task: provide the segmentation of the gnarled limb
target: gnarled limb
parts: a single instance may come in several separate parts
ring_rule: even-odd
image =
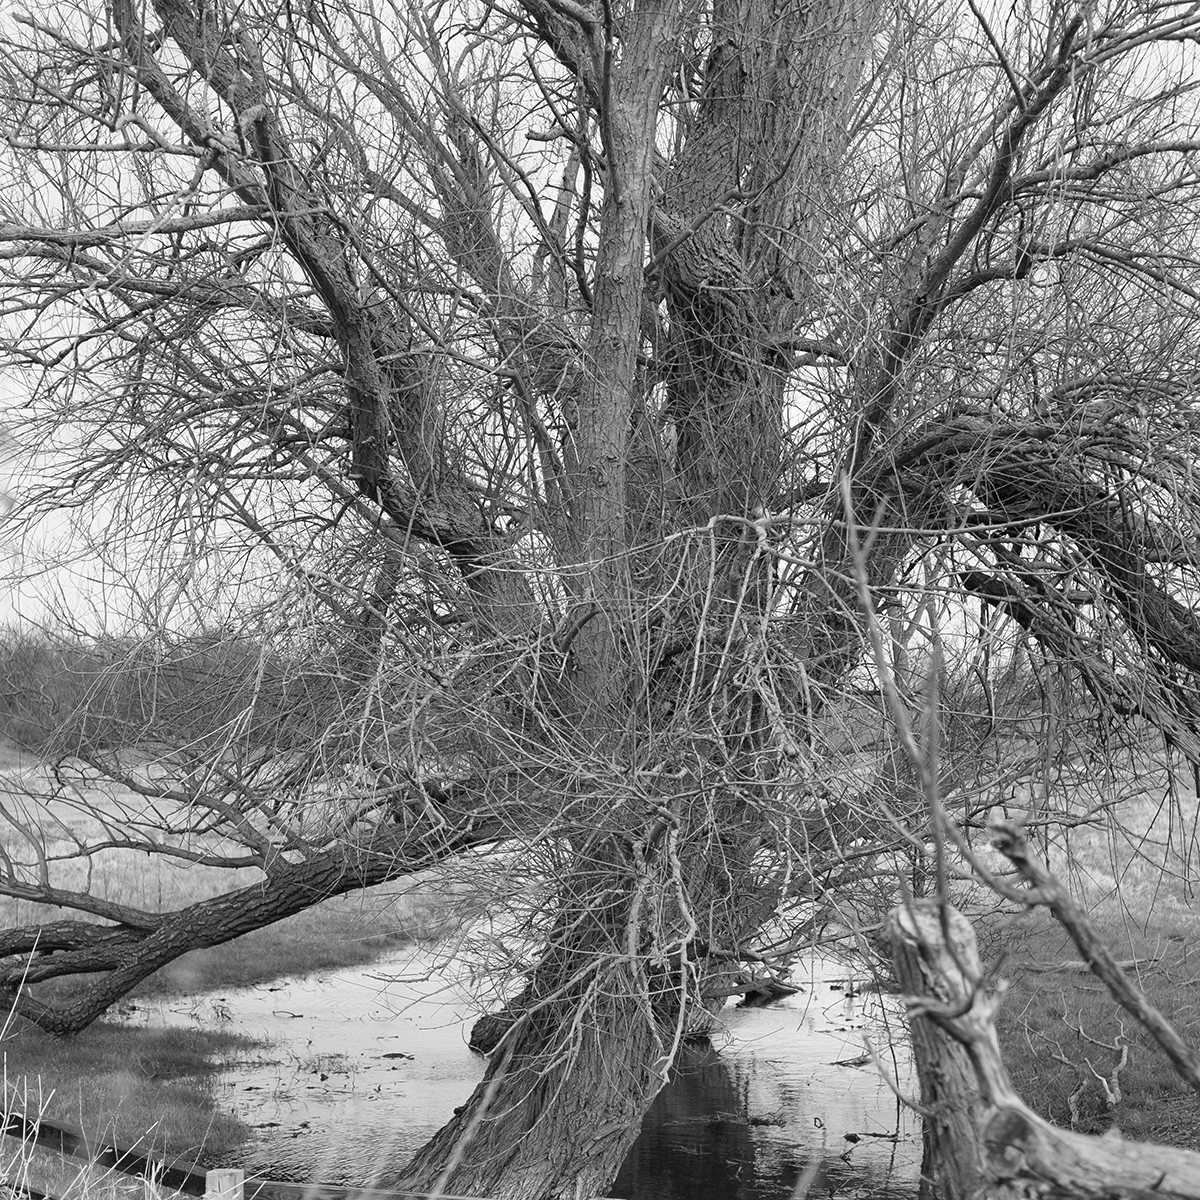
[[[316,902],[417,873],[473,847],[495,842],[512,832],[510,820],[495,807],[475,815],[462,813],[455,819],[428,820],[413,829],[384,822],[358,839],[347,839],[291,859],[279,854],[265,864],[263,880],[165,913],[153,914],[153,921],[130,923],[97,924],[71,920],[6,931],[0,950],[0,988],[10,993],[12,1009],[55,1036],[83,1030],[144,979],[189,951],[215,946],[308,909]],[[45,1002],[30,994],[28,985],[58,977],[101,974],[76,997],[60,1003]]]
[[[916,900],[892,909],[884,928],[907,1004],[924,1105],[932,1111],[927,1120],[925,1174],[937,1184],[942,1200],[1017,1200],[1036,1188],[1039,1195],[1075,1200],[1147,1199],[1151,1196],[1195,1200],[1200,1196],[1200,1153],[1130,1141],[1085,1135],[1059,1129],[1034,1113],[1015,1090],[1004,1066],[993,1021],[1003,991],[990,988],[980,963],[971,926],[955,908],[935,900]]]

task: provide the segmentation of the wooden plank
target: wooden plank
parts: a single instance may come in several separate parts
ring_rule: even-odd
[[[155,1179],[163,1189],[203,1197],[206,1185],[206,1171],[194,1164],[171,1165],[136,1151],[90,1139],[84,1130],[79,1127],[52,1122],[31,1120],[10,1112],[4,1119],[3,1133],[74,1158],[122,1173]]]
[[[346,1187],[315,1183],[301,1184],[247,1178],[245,1185],[245,1200],[491,1200],[486,1197],[470,1197],[444,1192],[402,1192],[356,1187]],[[587,1200],[607,1200],[604,1196]]]
[[[232,1169],[215,1169],[207,1171],[205,1200],[243,1200],[245,1177],[244,1170],[237,1168]]]
[[[401,1192],[355,1187],[343,1187],[321,1184],[298,1184],[247,1179],[245,1186],[245,1200],[491,1200],[486,1197],[471,1197],[443,1192]],[[611,1200],[606,1197],[594,1197],[586,1200]]]
[[[58,1200],[58,1198],[42,1192],[26,1183],[20,1183],[0,1182],[0,1187],[16,1200]]]

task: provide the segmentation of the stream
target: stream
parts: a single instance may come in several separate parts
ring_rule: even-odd
[[[627,1200],[787,1200],[801,1174],[815,1158],[821,1164],[810,1190],[811,1197],[914,1198],[920,1158],[920,1122],[897,1098],[862,1049],[867,1031],[904,1095],[916,1094],[916,1085],[894,1000],[856,992],[844,966],[815,960],[797,967],[792,980],[804,990],[765,1008],[726,1007],[711,1046],[688,1047],[675,1078],[657,1098],[609,1195]],[[126,1018],[154,1023],[233,1027],[268,1043],[245,1062],[234,1062],[218,1082],[220,1103],[256,1129],[256,1139],[227,1164],[275,1179],[386,1186],[389,1176],[449,1118],[482,1076],[484,1060],[467,1049],[467,1034],[479,1009],[467,990],[439,972],[436,950],[407,948],[369,966],[188,998],[139,1004]]]

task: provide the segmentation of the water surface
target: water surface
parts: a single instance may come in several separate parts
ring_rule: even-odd
[[[657,1098],[610,1194],[628,1200],[785,1200],[810,1162],[821,1162],[812,1196],[913,1197],[920,1155],[918,1122],[863,1056],[862,1032],[869,1030],[905,1094],[916,1093],[906,1047],[888,1048],[889,1030],[899,1033],[895,1017],[878,997],[847,995],[845,967],[815,961],[793,977],[804,991],[766,1009],[726,1007],[711,1045],[689,1048],[672,1083]],[[267,1041],[266,1049],[231,1067],[219,1084],[223,1104],[256,1129],[256,1138],[232,1164],[271,1178],[386,1186],[389,1173],[422,1145],[464,1102],[482,1074],[484,1062],[465,1045],[478,1008],[466,987],[440,972],[437,952],[406,950],[376,965],[140,1007],[136,1015],[155,1022],[228,1025]]]

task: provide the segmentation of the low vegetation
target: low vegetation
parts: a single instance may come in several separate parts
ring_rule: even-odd
[[[7,1099],[11,1111],[78,1126],[90,1136],[174,1158],[216,1158],[241,1144],[251,1135],[247,1125],[219,1109],[215,1078],[228,1063],[261,1054],[263,1044],[236,1032],[178,1028],[137,1028],[110,1022],[99,1022],[70,1039],[54,1039],[32,1025],[9,1029],[2,1040]]]
[[[90,1134],[173,1158],[219,1162],[251,1136],[251,1129],[220,1109],[217,1077],[231,1062],[272,1053],[271,1048],[234,1032],[171,1028],[151,1029],[103,1020],[67,1040],[50,1037],[27,1021],[11,1020],[0,1038],[8,1110],[82,1126]],[[435,889],[398,895],[386,887],[331,899],[293,917],[220,946],[189,953],[145,981],[132,995],[135,1007],[139,997],[200,994],[217,989],[266,983],[286,976],[362,965],[403,944],[438,939],[458,923],[453,895]],[[122,1196],[126,1185],[117,1177],[99,1181],[78,1167],[9,1139],[0,1139],[0,1177],[11,1183],[25,1181],[56,1196]],[[142,873],[101,860],[96,869],[122,872],[109,881],[117,894],[135,900],[147,891],[168,891],[186,899],[212,893],[224,873],[202,867],[172,870],[156,860]],[[41,984],[42,993],[63,996],[76,986],[70,977]],[[7,765],[33,762],[7,747]],[[19,902],[5,899],[1,904],[11,911]]]
[[[429,893],[396,896],[385,889],[373,889],[361,894],[334,898],[285,920],[215,947],[189,952],[133,989],[129,996],[135,1001],[139,997],[200,994],[221,988],[253,986],[291,976],[359,966],[376,961],[385,951],[415,942],[435,941],[458,924],[453,900]],[[76,983],[72,976],[48,981],[32,990],[43,998],[69,996]]]
[[[372,889],[364,894],[334,898],[275,925],[260,929],[217,947],[190,952],[134,989],[133,995],[186,994],[209,991],[217,988],[248,986],[290,976],[357,966],[373,962],[388,950],[411,943],[437,940],[458,924],[452,898],[428,893],[397,896],[384,889]]]
[[[135,639],[102,637],[56,639],[29,629],[0,626],[0,736],[28,749],[52,756],[101,753],[114,747],[156,749],[141,734],[152,722],[166,720],[182,744],[194,751],[221,745],[231,727],[252,726],[261,744],[278,744],[279,726],[285,717],[293,736],[318,738],[340,711],[338,660],[300,665],[286,662],[250,637],[230,638],[222,630],[175,636],[169,646],[146,646]]]
[[[13,1139],[4,1139],[7,1144],[0,1151],[0,1179],[15,1193],[33,1194],[40,1192],[57,1200],[146,1200],[146,1188],[141,1179],[118,1172],[90,1166],[76,1159],[66,1159],[48,1150],[28,1146]],[[159,1193],[168,1197],[172,1193]]]
[[[1051,917],[1038,916],[1020,926],[1011,959],[1002,972],[1012,982],[996,1022],[1004,1057],[1015,1085],[1032,1108],[1054,1123],[1086,1133],[1104,1133],[1114,1128],[1126,1138],[1191,1148],[1200,1144],[1200,1103],[1140,1025],[1116,1006],[1102,983],[1085,968],[1048,970],[1080,959],[1077,951]],[[1110,945],[1124,960],[1138,963],[1128,972],[1191,1046],[1200,1046],[1200,1006],[1197,1002],[1200,960],[1194,949],[1200,926],[1196,920],[1167,913],[1142,926],[1116,917],[1101,918]]]

